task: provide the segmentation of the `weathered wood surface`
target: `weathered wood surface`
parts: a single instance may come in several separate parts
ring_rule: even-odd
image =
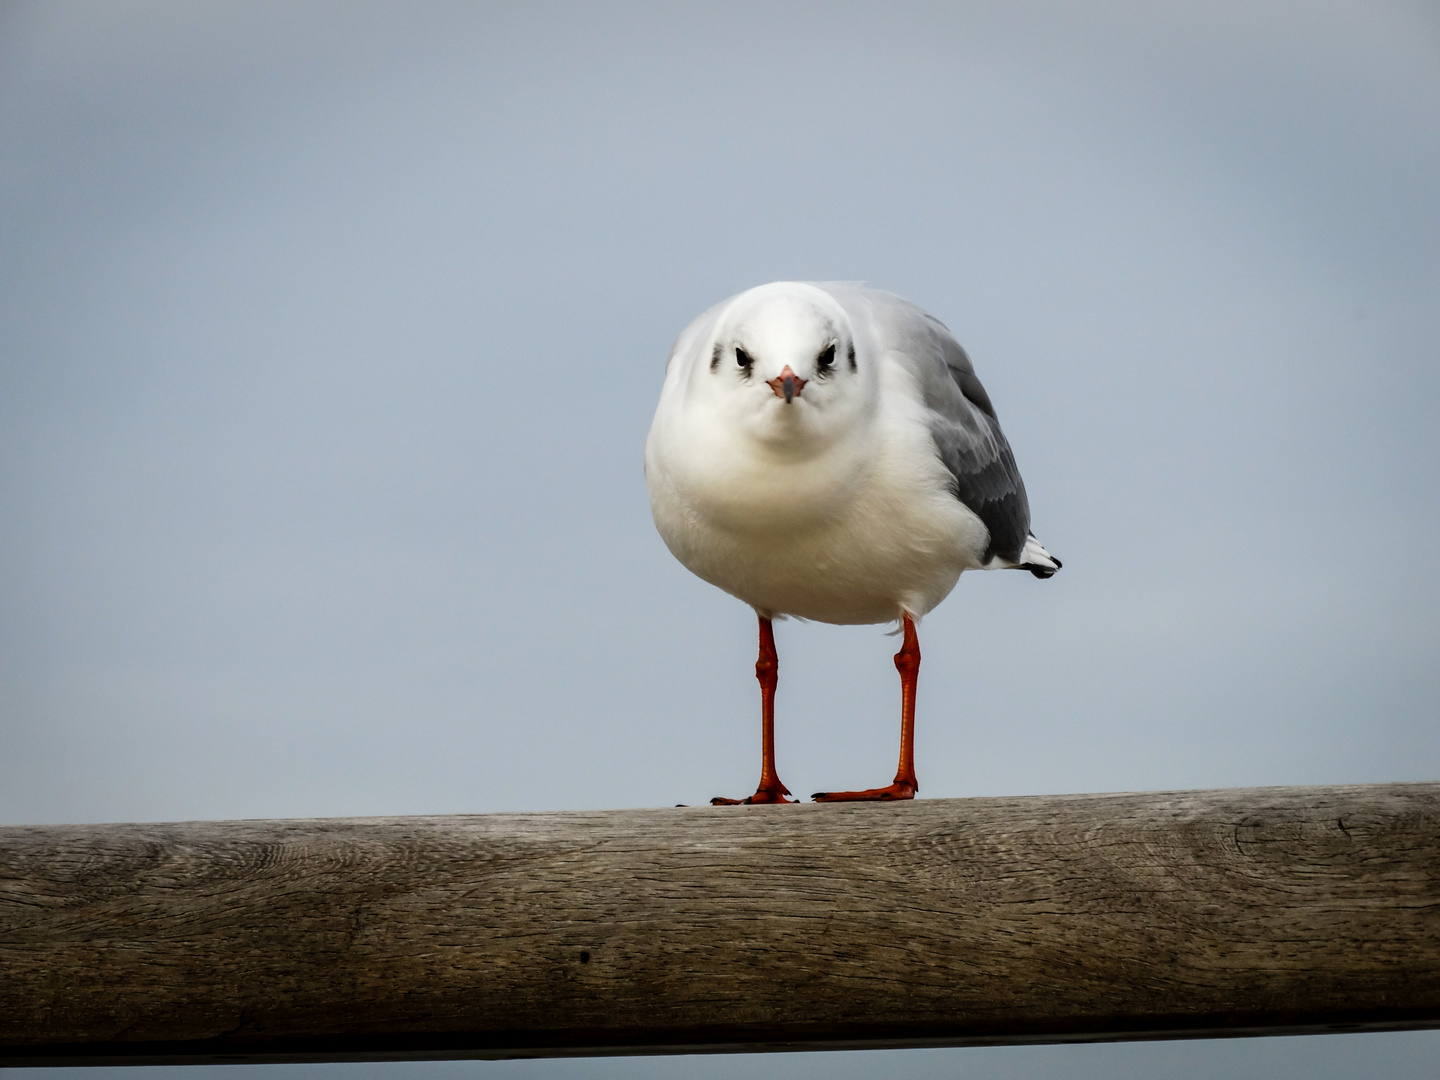
[[[1440,783],[1377,786],[923,801],[884,805],[814,805],[447,817],[0,828],[0,1064],[322,1060],[941,1045],[1440,1027]]]

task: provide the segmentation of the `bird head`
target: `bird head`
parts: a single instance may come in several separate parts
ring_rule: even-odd
[[[735,297],[716,322],[703,370],[696,370],[694,390],[703,395],[733,429],[770,446],[819,449],[850,426],[866,401],[851,323],[843,308],[824,290],[804,283],[780,282],[754,288]]]

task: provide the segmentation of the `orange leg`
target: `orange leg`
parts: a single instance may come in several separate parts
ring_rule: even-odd
[[[762,690],[762,774],[756,794],[741,800],[716,797],[711,800],[712,805],[783,803],[798,801],[785,798],[791,793],[779,779],[775,765],[774,728],[774,700],[778,677],[778,658],[774,641],[772,620],[762,616],[759,620],[759,655],[756,665],[756,675]]]
[[[844,801],[881,801],[913,799],[918,790],[914,761],[914,719],[916,688],[921,657],[914,622],[906,614],[903,618],[904,643],[894,659],[901,677],[902,697],[902,722],[899,766],[893,783],[885,787],[855,791],[814,793],[813,797],[817,802]]]

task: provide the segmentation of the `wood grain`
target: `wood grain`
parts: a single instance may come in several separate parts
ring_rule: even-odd
[[[1395,785],[809,805],[434,817],[0,828],[0,1064],[360,1060],[949,1045],[1440,1027],[1440,784]]]

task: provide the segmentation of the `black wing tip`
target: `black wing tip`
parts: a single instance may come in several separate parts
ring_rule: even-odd
[[[1063,567],[1062,561],[1052,556],[1053,566],[1030,563],[1019,564],[1014,569],[1027,570],[1039,579],[1047,579],[1054,576],[1057,571]]]
[[[1052,566],[1037,566],[1033,563],[1026,563],[1019,568],[1022,570],[1029,570],[1036,577],[1052,577],[1056,576],[1056,571],[1065,564],[1053,556],[1049,556],[1057,563]]]

